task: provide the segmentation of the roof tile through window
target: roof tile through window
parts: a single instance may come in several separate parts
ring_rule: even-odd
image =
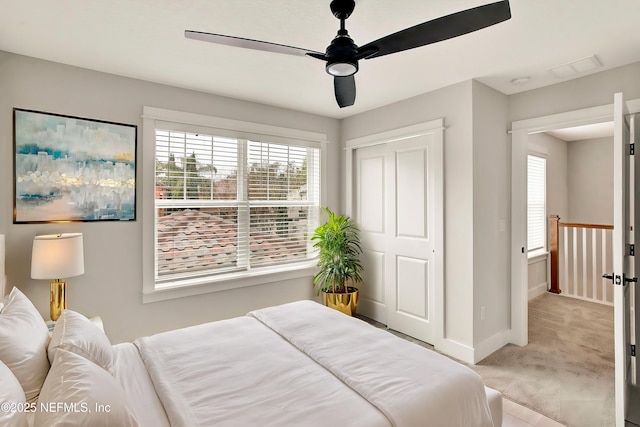
[[[237,236],[236,223],[225,218],[196,210],[186,209],[158,218],[158,245],[157,249],[159,273],[175,273],[188,271],[195,268],[225,264],[236,254]],[[305,252],[306,242],[297,241],[293,242],[259,230],[251,230],[250,242],[251,258],[256,264],[260,264],[269,259],[275,261],[290,258],[297,256],[303,260],[306,256]]]

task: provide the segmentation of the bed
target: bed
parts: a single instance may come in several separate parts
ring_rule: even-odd
[[[13,427],[66,425],[71,426],[304,426],[405,427],[422,426],[499,427],[502,419],[502,401],[499,393],[484,386],[479,376],[470,369],[439,354],[312,301],[300,301],[252,311],[245,316],[165,332],[112,346],[102,330],[86,317],[71,310],[64,310],[50,334],[43,319],[25,295],[16,287],[3,300],[0,321],[0,425]]]
[[[443,356],[311,301],[302,301],[253,311],[244,316],[167,332],[112,346],[103,332],[87,318],[70,310],[64,311],[50,336],[38,312],[26,314],[33,306],[20,291],[14,288],[0,315],[0,402],[13,402],[0,410],[0,426],[88,425],[93,426],[341,426],[472,426],[489,427],[501,425],[502,407],[500,394],[487,388],[472,370]],[[10,317],[23,317],[33,330],[26,339],[25,327]],[[8,329],[19,333],[8,346]]]

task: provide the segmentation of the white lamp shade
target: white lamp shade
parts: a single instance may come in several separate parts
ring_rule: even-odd
[[[65,233],[67,234],[45,235],[35,236],[33,243],[32,254],[31,277],[34,279],[60,279],[72,277],[84,274],[83,236],[82,233]]]

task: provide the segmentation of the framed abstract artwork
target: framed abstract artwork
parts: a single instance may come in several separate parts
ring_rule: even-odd
[[[136,166],[137,126],[78,117],[14,108],[14,223],[37,223],[79,221],[130,221],[136,219]]]

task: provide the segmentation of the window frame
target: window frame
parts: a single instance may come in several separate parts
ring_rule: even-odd
[[[143,211],[140,217],[143,222],[142,262],[143,278],[143,303],[151,302],[270,283],[279,281],[314,276],[316,260],[307,260],[295,263],[260,268],[254,270],[217,274],[213,276],[180,279],[173,282],[156,283],[155,264],[156,260],[155,247],[156,234],[155,221],[155,164],[156,128],[160,127],[191,132],[199,128],[206,128],[207,132],[215,131],[216,135],[242,139],[251,139],[259,141],[268,138],[267,142],[301,144],[320,149],[320,159],[319,183],[320,191],[320,206],[324,206],[325,194],[327,138],[326,134],[204,115],[144,106],[142,118],[143,122],[142,149],[142,204]]]

